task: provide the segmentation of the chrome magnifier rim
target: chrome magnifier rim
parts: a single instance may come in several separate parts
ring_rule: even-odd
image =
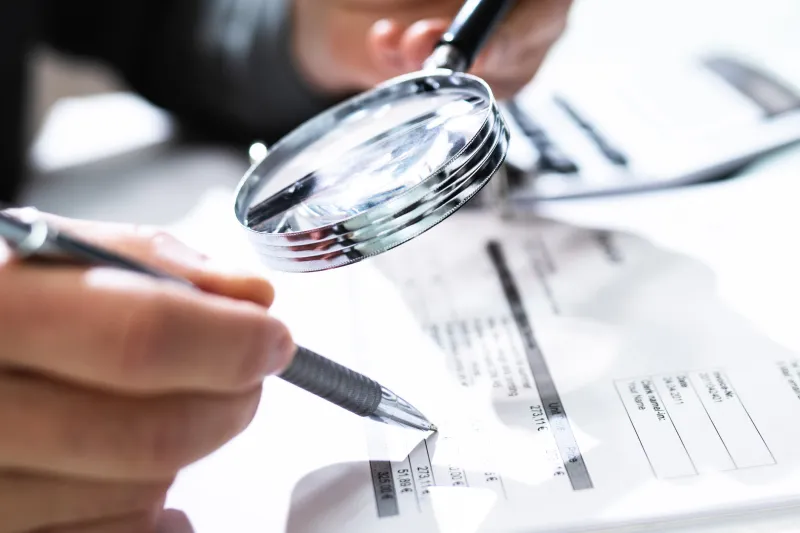
[[[453,214],[485,186],[503,163],[508,149],[509,130],[489,86],[478,77],[445,69],[437,69],[394,78],[370,91],[347,100],[305,123],[275,144],[263,159],[252,166],[242,179],[236,192],[235,215],[258,255],[270,268],[290,272],[310,272],[341,267],[390,250],[430,229]],[[296,155],[300,147],[312,142],[359,110],[373,103],[444,87],[471,91],[487,103],[487,115],[482,125],[461,150],[418,184],[384,202],[343,220],[300,231],[273,233],[260,231],[252,226],[250,216],[253,200],[274,172]]]
[[[456,188],[451,193],[437,201],[418,205],[409,210],[406,223],[370,226],[348,234],[339,235],[329,241],[295,246],[273,246],[262,244],[257,247],[257,253],[279,270],[299,272],[318,270],[318,264],[342,266],[389,250],[421,234],[447,218],[461,207],[483,188],[501,165],[503,159],[501,155],[507,146],[507,137],[499,136],[481,166],[474,170],[464,185]]]
[[[490,87],[481,78],[462,72],[470,58],[457,52],[474,54],[480,45],[481,38],[503,10],[501,0],[468,0],[453,27],[460,29],[443,37],[460,46],[440,45],[423,71],[395,78],[335,106],[301,125],[269,149],[265,157],[251,166],[242,178],[236,191],[235,215],[261,260],[274,269],[291,272],[311,272],[341,267],[390,250],[425,232],[450,216],[477,194],[494,176],[504,161],[508,150],[509,130]],[[344,166],[334,166],[333,183],[324,166],[305,165],[302,160],[304,149],[326,139],[328,134],[352,125],[358,130],[360,118],[375,119],[371,114],[382,107],[411,102],[426,92],[464,102],[471,116],[481,122],[480,127],[452,130],[462,135],[444,159],[423,165],[424,173],[407,175],[413,180],[399,183],[347,208],[348,203],[306,203],[318,194],[326,195],[327,187],[346,188],[353,169],[358,180],[365,175],[369,181],[373,176],[347,164],[347,155],[368,155],[371,148],[388,149],[393,159],[392,140],[414,129],[414,120],[424,125],[426,117],[436,116],[436,111],[427,111],[361,140],[359,131],[355,143],[334,157],[343,161]],[[282,168],[291,170],[284,178],[298,172],[289,165],[295,162],[305,168],[288,182],[280,177]],[[427,137],[412,136],[405,146],[426,146]],[[342,216],[332,221],[325,219],[332,214]]]
[[[347,233],[339,233],[330,237],[283,245],[265,245],[271,253],[279,256],[284,252],[286,257],[295,256],[295,252],[310,251],[306,256],[323,255],[338,249],[350,248],[356,243],[365,242],[383,236],[395,230],[399,230],[416,223],[420,216],[426,216],[432,213],[438,213],[448,206],[452,209],[460,207],[461,199],[468,200],[490,179],[492,171],[496,170],[502,163],[501,151],[505,148],[506,139],[498,134],[482,152],[480,165],[468,170],[465,174],[458,176],[454,183],[449,183],[443,188],[429,194],[430,200],[413,203],[394,213],[385,220],[377,220],[373,223],[353,228]]]

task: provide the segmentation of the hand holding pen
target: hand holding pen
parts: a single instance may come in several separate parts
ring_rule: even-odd
[[[258,405],[262,381],[267,375],[285,375],[298,359],[288,328],[267,313],[274,296],[273,287],[261,277],[229,271],[160,232],[119,225],[85,223],[49,218],[50,226],[23,223],[16,234],[7,218],[3,218],[7,243],[0,239],[0,421],[7,430],[0,439],[0,492],[6,482],[22,487],[45,484],[33,492],[39,498],[51,491],[67,521],[82,522],[85,514],[136,500],[143,508],[158,504],[173,477],[182,468],[216,449],[247,427]],[[169,280],[102,266],[101,256],[88,267],[74,254],[88,249],[93,252],[113,250],[169,275]],[[17,260],[29,250],[67,251],[78,261],[49,264]],[[61,248],[50,250],[42,243],[59,233],[52,231],[53,224],[70,232],[55,242]],[[296,369],[294,380],[312,379],[304,369]],[[101,247],[79,248],[85,244],[70,238],[75,235]],[[3,471],[15,471],[14,481],[5,480]],[[19,530],[35,529],[36,524],[19,524]],[[189,281],[194,287],[175,282],[172,276]],[[70,505],[70,493],[81,499]],[[20,520],[35,519],[27,513]],[[92,506],[78,505],[91,500]]]

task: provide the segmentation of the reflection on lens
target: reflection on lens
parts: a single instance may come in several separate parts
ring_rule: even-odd
[[[428,178],[459,153],[481,128],[490,111],[490,102],[467,93],[454,90],[448,92],[415,94],[386,105],[361,111],[341,128],[337,128],[300,153],[280,170],[277,181],[288,184],[299,182],[307,193],[302,201],[284,213],[278,214],[261,226],[262,231],[287,233],[307,230],[348,219],[407,191]]]

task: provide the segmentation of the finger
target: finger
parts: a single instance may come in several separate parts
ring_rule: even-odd
[[[130,515],[84,523],[62,526],[48,527],[37,531],[34,533],[161,533],[156,528],[157,512],[144,512]]]
[[[507,69],[510,54],[514,55],[514,61],[528,51],[552,44],[563,31],[566,14],[570,3],[568,0],[557,0],[541,1],[530,0],[518,2],[490,37],[484,47],[484,51],[475,60],[473,66],[476,71],[484,71],[488,62],[493,70]],[[418,69],[433,51],[435,47],[452,22],[452,18],[444,17],[422,18],[409,26],[402,39],[401,49],[408,70]]]
[[[400,75],[404,72],[404,62],[400,47],[400,41],[403,35],[404,29],[395,19],[381,19],[370,28],[367,40],[367,49],[375,69],[374,76],[374,84],[389,78]]]
[[[258,405],[261,388],[235,395],[179,395],[138,399],[107,395],[29,376],[0,374],[0,428],[15,428],[5,433],[0,442],[0,468],[106,480],[170,480],[182,468],[214,451],[238,434],[250,423]]]
[[[484,79],[490,86],[495,97],[500,100],[513,98],[520,90],[530,83],[531,78],[539,71],[547,56],[549,50],[541,49],[530,55],[517,73],[511,73],[510,77],[491,76]]]
[[[484,78],[491,87],[496,98],[503,99],[512,97],[530,82],[541,66],[549,49],[535,41],[526,44],[524,40],[518,43],[511,41],[507,35],[500,35],[492,40],[488,51],[477,58],[471,72]],[[416,22],[405,33],[400,45],[407,62],[406,69],[419,68],[438,42],[442,32],[447,28],[448,21],[443,19],[432,20]],[[503,64],[500,69],[497,64]]]
[[[175,275],[187,278],[202,290],[233,298],[245,300],[267,307],[274,302],[274,287],[264,278],[256,274],[235,269],[217,259],[213,259],[189,247],[164,230],[150,226],[139,226],[66,219],[45,214],[57,226],[99,246],[104,246],[118,253],[136,258],[156,268],[162,269]]]
[[[9,210],[22,218],[43,217],[56,227],[77,237],[120,254],[134,258],[150,266],[164,270],[174,275],[186,278],[203,290],[233,298],[247,300],[268,307],[273,303],[274,290],[271,284],[261,276],[232,268],[187,246],[165,231],[155,227],[64,218],[53,214],[39,212],[34,209],[25,208]]]
[[[31,531],[47,526],[56,526],[95,521],[111,516],[118,516],[141,512],[149,512],[162,506],[168,487],[168,483],[129,484],[101,482],[59,477],[49,477],[27,473],[0,473],[0,502],[4,502],[0,523],[0,533],[14,533]]]
[[[443,33],[448,28],[450,21],[444,18],[434,18],[417,21],[413,24],[404,32],[400,44],[400,49],[403,57],[404,67],[405,71],[413,71],[421,69],[424,62],[433,52]]]
[[[483,51],[473,64],[473,71],[476,75],[486,78],[496,77],[509,78],[527,74],[529,81],[535,73],[523,69],[530,55],[538,55],[550,49],[565,31],[571,0],[560,0],[538,1],[530,0],[522,2],[518,2],[486,44]]]
[[[11,264],[0,268],[0,352],[0,365],[43,372],[91,386],[133,393],[150,393],[177,390],[233,391],[246,389],[288,365],[295,348],[288,330],[281,322],[269,316],[261,306],[183,288],[176,285],[110,269],[53,268],[48,266]]]
[[[167,232],[154,227],[136,227],[118,236],[97,234],[91,231],[85,233],[88,239],[119,253],[141,258],[153,266],[189,280],[201,290],[235,299],[252,302],[267,308],[271,306],[274,300],[274,288],[268,280],[262,276],[234,268],[220,261],[198,253]]]

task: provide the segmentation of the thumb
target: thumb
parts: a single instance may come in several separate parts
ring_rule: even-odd
[[[410,72],[421,69],[424,62],[432,53],[443,34],[450,25],[450,20],[443,18],[438,18],[434,19],[428,19],[419,21],[411,25],[404,33],[400,41],[400,54],[403,59],[403,66],[406,71]]]
[[[370,83],[379,83],[389,78],[405,73],[405,61],[401,54],[400,44],[405,28],[397,21],[393,19],[381,19],[370,28],[367,39],[367,46],[374,70]]]

